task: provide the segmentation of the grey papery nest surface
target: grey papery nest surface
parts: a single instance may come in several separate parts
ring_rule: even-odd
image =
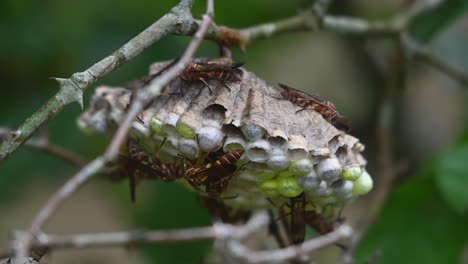
[[[306,196],[307,206],[322,211],[326,208],[339,208],[359,195],[369,192],[372,187],[372,180],[365,169],[366,161],[360,153],[365,149],[358,139],[336,128],[323,118],[321,114],[311,110],[296,112],[302,108],[281,97],[280,90],[269,85],[252,73],[242,69],[244,73],[241,82],[228,82],[229,89],[216,80],[209,81],[213,93],[202,83],[188,82],[178,78],[170,83],[132,125],[129,137],[139,143],[148,155],[155,157],[166,163],[173,163],[182,159],[192,160],[220,147],[226,152],[236,149],[243,149],[244,153],[238,164],[240,170],[234,175],[220,198],[227,205],[235,209],[252,210],[282,206],[291,198],[304,192]],[[97,88],[89,107],[80,117],[78,124],[85,131],[102,134],[112,134],[123,119],[131,94],[130,90],[118,87],[101,86]],[[150,66],[150,74],[156,73],[168,63],[156,63]],[[184,178],[180,178],[182,182],[189,187]],[[203,194],[204,190],[195,190]]]

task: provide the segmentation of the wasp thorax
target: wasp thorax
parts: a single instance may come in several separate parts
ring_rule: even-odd
[[[241,68],[241,64],[226,60],[213,59],[204,61],[194,60],[181,77],[168,84],[132,125],[129,137],[140,145],[148,157],[145,162],[167,169],[161,175],[177,174],[179,180],[202,195],[213,198],[226,197],[236,197],[232,199],[223,199],[224,204],[248,210],[279,206],[304,192],[307,206],[318,209],[329,208],[341,208],[344,203],[370,191],[373,184],[370,176],[365,169],[366,162],[360,153],[365,149],[358,139],[339,129],[343,125],[333,121],[339,117],[343,119],[332,103],[288,87],[281,89],[272,87],[251,73]],[[122,121],[130,102],[131,90],[106,87],[97,88],[90,107],[81,116],[78,122],[79,128],[87,132],[112,134]],[[164,68],[168,63],[158,63],[151,66],[151,73],[156,73]],[[123,148],[121,155],[128,155]]]

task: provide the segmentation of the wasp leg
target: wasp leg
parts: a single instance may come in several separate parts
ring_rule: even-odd
[[[200,81],[204,83],[207,87],[209,90],[211,96],[213,94],[211,86],[202,78],[200,78]]]
[[[269,233],[273,235],[280,248],[284,248],[288,246],[289,245],[287,236],[285,236],[284,227],[282,222],[277,222],[274,215],[272,210],[269,210],[268,212],[270,220],[269,229]]]
[[[231,91],[231,89],[224,81],[220,81],[222,85],[230,91]]]
[[[307,109],[305,106],[304,108],[302,108],[296,111],[295,114],[296,114]]]

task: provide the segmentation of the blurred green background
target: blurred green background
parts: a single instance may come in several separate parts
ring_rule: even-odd
[[[357,257],[361,264],[377,252],[381,253],[378,263],[468,263],[468,176],[467,89],[431,67],[423,64],[410,62],[406,67],[406,81],[398,99],[396,139],[397,160],[408,162],[410,169],[399,181],[383,211],[358,251]],[[81,71],[112,52],[168,11],[179,1],[143,1],[101,0],[63,1],[1,0],[0,5],[0,81],[0,126],[17,127],[57,91],[57,85],[48,77],[67,77],[77,71]],[[246,61],[246,67],[272,84],[280,82],[318,94],[336,104],[341,113],[353,122],[353,133],[365,144],[369,170],[377,182],[375,125],[376,114],[384,83],[375,65],[384,60],[391,40],[369,39],[326,33],[302,32],[282,35],[253,43],[245,54],[235,50],[235,60]],[[59,212],[46,227],[47,232],[63,234],[142,228],[160,229],[209,225],[210,221],[207,211],[199,206],[194,195],[176,184],[146,182],[139,187],[137,204],[130,204],[127,183],[115,184],[96,179],[77,193]],[[51,194],[74,173],[75,169],[62,161],[33,150],[22,148],[0,168],[0,247],[7,247],[9,230],[27,228],[33,216]],[[440,11],[417,21],[412,32],[450,63],[468,72],[468,17],[462,15],[467,8],[466,1],[453,0]],[[55,263],[199,263],[210,250],[210,243],[146,246],[143,252],[131,249],[82,250],[53,252],[47,261]],[[291,16],[310,5],[312,1],[300,0],[288,1],[241,0],[237,1],[215,1],[216,23],[240,28]],[[102,152],[107,142],[106,138],[84,136],[74,124],[81,111],[78,105],[71,105],[46,126],[53,142],[83,155],[90,159]],[[147,73],[148,65],[155,61],[171,59],[181,55],[190,37],[168,37],[148,48],[144,53],[95,84],[123,85]],[[405,9],[411,1],[393,1],[352,0],[335,2],[330,12],[374,19],[384,19]],[[351,223],[367,212],[369,201],[364,197],[353,203],[345,213]],[[198,52],[198,56],[216,56],[219,49],[212,43],[206,41]],[[204,1],[196,1],[193,11],[194,17],[200,17],[205,7]],[[93,91],[94,87],[86,92],[85,108]],[[326,254],[325,260],[332,263],[333,254]]]

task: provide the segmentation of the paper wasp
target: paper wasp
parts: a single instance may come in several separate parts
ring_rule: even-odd
[[[238,62],[232,62],[230,59],[223,58],[219,59],[212,59],[202,60],[195,62],[190,63],[186,69],[181,73],[180,78],[183,80],[191,82],[200,82],[207,86],[212,95],[212,88],[207,82],[211,80],[216,80],[220,82],[223,86],[230,90],[230,87],[225,83],[230,82],[238,82],[242,80],[243,72],[240,68],[244,63]]]
[[[316,95],[310,95],[306,93],[283,84],[279,83],[278,85],[282,88],[281,95],[284,98],[303,108],[297,112],[307,109],[312,109],[320,114],[329,122],[339,129],[348,132],[351,130],[350,123],[346,118],[339,114],[337,110],[335,105],[331,102],[322,100]]]
[[[294,245],[295,244],[300,244],[304,241],[306,233],[306,224],[312,228],[322,235],[333,231],[335,227],[335,223],[344,221],[340,219],[333,221],[331,221],[318,213],[312,209],[306,209],[306,202],[304,193],[297,196],[290,199],[290,224],[289,228],[290,232],[290,237]],[[340,244],[336,245],[340,247],[344,247]]]
[[[306,232],[306,226],[304,216],[305,218],[305,195],[306,194],[302,193],[297,196],[290,199],[290,207],[291,211],[290,222],[290,233],[293,244],[300,244],[304,241]]]
[[[216,152],[211,152],[206,155],[204,160],[202,163],[193,165],[185,172],[185,178],[189,184],[198,189],[198,186],[205,185],[205,190],[209,197],[219,197],[226,188],[230,180],[238,170],[236,162],[239,161],[244,151],[242,150],[234,150],[221,155]]]
[[[167,182],[171,182],[184,176],[186,167],[182,159],[174,164],[164,163],[157,157],[152,158],[144,151],[138,143],[130,139],[127,143],[128,154],[119,154],[118,162],[117,175],[113,176],[113,178],[118,179],[129,177],[130,193],[132,202],[136,201],[136,185],[143,180],[161,180]]]

